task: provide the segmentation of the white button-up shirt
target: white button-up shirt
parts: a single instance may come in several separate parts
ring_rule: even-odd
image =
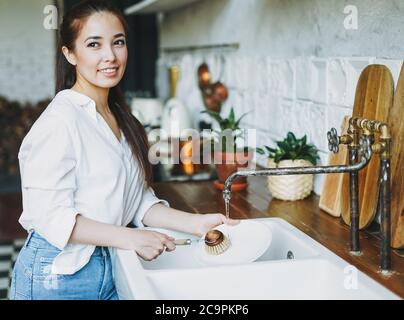
[[[149,208],[156,203],[161,202],[168,206],[168,203],[156,198],[152,189],[147,189],[139,163],[132,153],[122,131],[120,142],[101,115],[97,112],[95,102],[87,96],[70,89],[59,92],[33,125],[23,141],[18,155],[20,167],[23,205],[23,211],[19,221],[26,231],[34,230],[62,252],[54,260],[51,273],[60,274],[73,274],[87,264],[95,248],[93,245],[67,243],[74,227],[77,214],[97,221],[126,227],[131,221],[137,226],[143,226],[142,219]]]

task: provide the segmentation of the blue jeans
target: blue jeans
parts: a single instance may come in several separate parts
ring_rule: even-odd
[[[10,295],[10,299],[15,300],[107,300],[118,300],[118,298],[113,279],[111,258],[107,247],[97,247],[91,257],[90,261],[81,269],[74,274],[68,275],[50,274],[53,259],[62,251],[52,245],[37,233],[32,231],[30,232],[26,241],[19,254],[13,270]]]

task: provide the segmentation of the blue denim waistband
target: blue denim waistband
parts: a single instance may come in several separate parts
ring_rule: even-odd
[[[61,250],[51,244],[44,238],[39,234],[33,230],[32,229],[29,233],[24,245],[24,247],[31,247],[39,249],[43,249],[54,250],[61,252]],[[109,252],[107,247],[101,247],[97,246],[94,251],[92,255],[95,256],[108,256]]]

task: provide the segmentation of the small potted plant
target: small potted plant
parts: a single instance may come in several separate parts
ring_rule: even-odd
[[[238,145],[242,139],[242,129],[239,127],[241,119],[247,114],[243,114],[240,118],[236,119],[235,113],[232,106],[228,116],[224,118],[217,112],[209,110],[202,111],[202,113],[207,113],[219,124],[220,130],[214,130],[211,138],[213,149],[213,156],[218,178],[219,179],[213,182],[217,189],[223,190],[226,179],[233,173],[237,171],[241,168],[247,167],[251,160],[252,154],[248,147],[239,147]],[[247,186],[247,181],[245,177],[238,177],[232,185],[232,191],[237,191],[244,190]]]
[[[282,141],[276,141],[277,147],[276,149],[264,145],[264,149],[260,148],[256,149],[259,154],[265,154],[269,157],[268,164],[268,168],[302,167],[304,167],[316,165],[318,158],[319,160],[318,150],[313,144],[307,144],[307,139],[306,135],[299,139],[298,140],[292,132],[288,132],[287,137]],[[268,188],[274,198],[293,201],[303,199],[309,195],[313,188],[313,175],[287,175],[283,176],[268,176]]]

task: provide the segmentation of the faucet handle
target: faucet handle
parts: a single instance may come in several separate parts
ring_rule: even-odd
[[[370,158],[372,154],[372,149],[371,144],[370,137],[361,135],[359,138],[359,153],[367,159],[371,159]]]
[[[327,132],[328,145],[329,151],[333,152],[334,153],[338,153],[339,149],[340,139],[338,135],[337,131],[335,128],[331,128],[330,131]]]

